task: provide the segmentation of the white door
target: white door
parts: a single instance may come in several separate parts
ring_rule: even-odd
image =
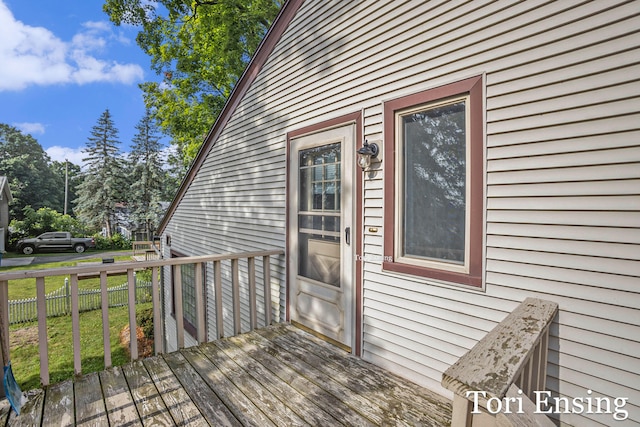
[[[299,324],[335,341],[349,350],[354,346],[354,281],[353,204],[354,194],[353,178],[354,170],[354,143],[355,125],[347,125],[295,138],[291,141],[289,177],[289,259],[288,263],[290,315],[291,321]]]

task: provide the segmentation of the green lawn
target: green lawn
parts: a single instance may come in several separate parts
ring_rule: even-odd
[[[18,383],[23,391],[40,387],[40,372],[37,327],[36,323],[17,327],[12,327],[10,332],[11,350],[10,357],[14,374]],[[47,319],[50,383],[53,384],[73,377],[74,372],[73,363],[72,328],[70,315]],[[81,362],[83,374],[104,370],[104,359],[101,310],[80,313],[80,320]],[[129,361],[127,350],[119,343],[119,334],[129,321],[127,307],[109,308],[109,322],[112,362],[112,366],[121,366]],[[151,307],[151,303],[137,305],[137,311]]]
[[[37,323],[23,324],[10,327],[10,355],[13,371],[17,381],[24,391],[40,387],[40,373]],[[53,384],[73,377],[73,356],[71,316],[47,318],[50,382]],[[82,369],[83,374],[104,370],[103,331],[101,310],[86,312],[80,313],[80,330]],[[120,366],[130,360],[127,351],[119,342],[120,331],[129,323],[128,314],[128,307],[109,308],[109,322],[112,362],[112,366]],[[22,279],[9,281],[9,299],[29,298],[35,296],[35,279]],[[1,272],[19,270],[53,268],[78,265],[74,262],[59,262],[29,266],[2,268]],[[46,292],[50,292],[64,285],[64,276],[46,278],[45,282]],[[79,287],[87,289],[99,289],[99,279],[80,280]],[[125,276],[115,276],[108,279],[109,287],[127,282]],[[137,305],[137,312],[151,308],[151,303]],[[131,261],[130,256],[116,257],[116,261]],[[99,257],[81,262],[100,261]]]

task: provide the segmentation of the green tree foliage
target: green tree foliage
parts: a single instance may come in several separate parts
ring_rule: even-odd
[[[6,124],[0,124],[0,175],[7,176],[12,195],[14,200],[10,207],[10,213],[11,217],[19,220],[24,218],[24,208],[31,205],[35,210],[44,206],[59,210],[63,205],[63,183],[54,172],[51,166],[51,160],[42,147],[31,135],[26,135],[16,128]]]
[[[128,160],[130,173],[129,180],[131,184],[127,203],[132,220],[136,223],[144,226],[148,239],[150,239],[157,227],[163,213],[160,202],[163,201],[163,192],[165,173],[161,156],[162,147],[159,141],[160,139],[158,128],[148,111],[136,126],[137,132],[132,141],[132,145]]]
[[[163,82],[147,82],[141,85],[147,107],[151,108],[162,130],[172,138],[172,143],[177,145],[186,166],[194,158],[205,136],[217,117],[230,93],[281,6],[281,0],[162,0],[152,3],[145,0],[106,0],[103,8],[115,25],[128,24],[141,28],[136,40],[140,47],[151,57],[152,67],[157,74],[165,77]]]
[[[69,215],[64,215],[50,208],[40,208],[36,211],[30,206],[26,206],[23,210],[23,219],[20,220],[12,219],[10,226],[13,231],[11,237],[12,241],[25,237],[34,237],[45,232],[56,231],[67,231],[78,237],[83,235],[84,230],[80,222]]]
[[[102,114],[93,128],[83,151],[87,157],[83,158],[87,168],[82,175],[83,181],[78,187],[78,196],[76,208],[76,213],[81,220],[91,226],[96,228],[105,227],[107,234],[110,238],[114,229],[113,219],[115,215],[116,204],[124,199],[123,190],[124,186],[122,161],[119,147],[118,132],[108,108]]]

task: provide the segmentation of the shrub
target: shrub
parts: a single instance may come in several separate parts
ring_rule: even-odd
[[[150,307],[139,310],[137,314],[137,320],[138,324],[142,329],[144,333],[145,337],[152,340],[154,337],[153,307]]]
[[[96,248],[100,250],[112,250],[131,249],[132,245],[130,240],[123,237],[121,234],[117,233],[110,238],[106,238],[99,234],[95,235]]]

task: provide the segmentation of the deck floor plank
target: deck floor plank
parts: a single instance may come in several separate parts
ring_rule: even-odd
[[[262,412],[259,407],[240,390],[202,353],[196,349],[186,349],[181,352],[192,366],[208,384],[215,388],[217,397],[233,414],[237,419],[241,425],[270,426],[276,425]]]
[[[416,384],[410,383],[382,369],[344,352],[337,351],[329,344],[295,327],[284,325],[279,325],[275,328],[256,331],[261,335],[295,355],[305,362],[328,375],[332,375],[336,380],[356,393],[366,392],[366,398],[382,408],[390,419],[395,418],[400,425],[406,422],[412,425],[440,425],[450,420],[450,403],[445,399],[432,393]]]
[[[74,391],[76,415],[76,426],[94,426],[98,427],[108,425],[108,419],[104,402],[98,373],[92,373],[82,376],[75,380],[74,387]]]
[[[189,395],[207,421],[212,425],[219,426],[237,426],[241,425],[233,414],[225,405],[214,391],[209,387],[204,379],[191,364],[193,360],[189,360],[184,356],[196,351],[185,349],[180,352],[172,353],[164,356],[166,362],[182,385],[187,390]]]
[[[275,346],[263,337],[254,332],[231,338],[232,341],[236,340],[246,347],[252,356],[265,365],[269,365],[274,373],[297,390],[306,395],[308,399],[312,399],[322,403],[323,407],[330,411],[332,415],[348,425],[382,425],[383,415],[370,407],[370,403],[364,399],[354,400],[354,394],[330,378],[313,369],[286,351]],[[271,362],[268,357],[273,358]]]
[[[387,425],[392,426],[396,424],[383,409],[373,403],[367,398],[362,396],[340,382],[338,380],[336,375],[327,374],[315,366],[309,364],[285,347],[277,345],[271,340],[287,332],[281,328],[267,328],[270,338],[265,338],[262,334],[254,333],[262,338],[263,345],[267,346],[271,352],[275,353],[280,360],[290,366],[300,374],[335,396],[338,400],[342,401],[356,411],[360,413],[377,425]],[[337,351],[341,351],[346,354],[344,351],[337,349]]]
[[[43,390],[35,390],[29,392],[29,397],[26,403],[22,405],[19,416],[12,410],[9,415],[8,423],[7,424],[12,427],[19,427],[23,426],[26,427],[39,426],[41,423],[45,394]]]
[[[164,426],[169,427],[175,424],[150,375],[146,369],[142,361],[136,361],[122,367],[132,396],[143,425],[148,426]]]
[[[109,419],[110,425],[125,425],[134,427],[142,425],[136,406],[121,368],[115,367],[99,373],[107,414]]]
[[[37,391],[31,391],[19,417],[9,411],[7,401],[0,402],[0,425],[24,425],[101,426],[105,425],[192,426],[269,426],[292,425],[335,426],[406,426],[410,425],[445,426],[450,425],[451,403],[421,387],[351,355],[307,333],[289,325],[274,325],[262,329],[164,355],[156,356],[98,373],[89,374]]]
[[[150,378],[153,382],[170,414],[176,426],[193,426],[200,427],[209,425],[195,404],[183,388],[165,361],[161,356],[156,356],[143,360],[143,364],[149,373]]]
[[[296,414],[292,409],[287,406],[273,393],[254,378],[234,360],[230,357],[215,342],[199,348],[202,353],[217,366],[221,373],[234,383],[239,390],[256,404],[275,425],[280,426],[284,425],[291,426],[301,426],[309,424]]]
[[[0,426],[4,426],[7,425],[7,422],[10,415],[10,411],[12,411],[11,407],[7,399],[2,399],[0,402]]]
[[[215,345],[223,351],[256,380],[262,384],[266,389],[273,391],[274,395],[282,397],[283,401],[289,408],[297,413],[300,417],[313,426],[332,426],[343,425],[341,421],[333,417],[327,412],[317,405],[315,399],[307,399],[304,395],[280,378],[257,360],[253,358],[239,346],[227,338],[215,342]]]
[[[66,427],[75,425],[75,412],[73,394],[73,383],[70,379],[63,382],[52,385],[46,388],[45,394],[45,404],[43,412],[42,426],[55,426]]]

